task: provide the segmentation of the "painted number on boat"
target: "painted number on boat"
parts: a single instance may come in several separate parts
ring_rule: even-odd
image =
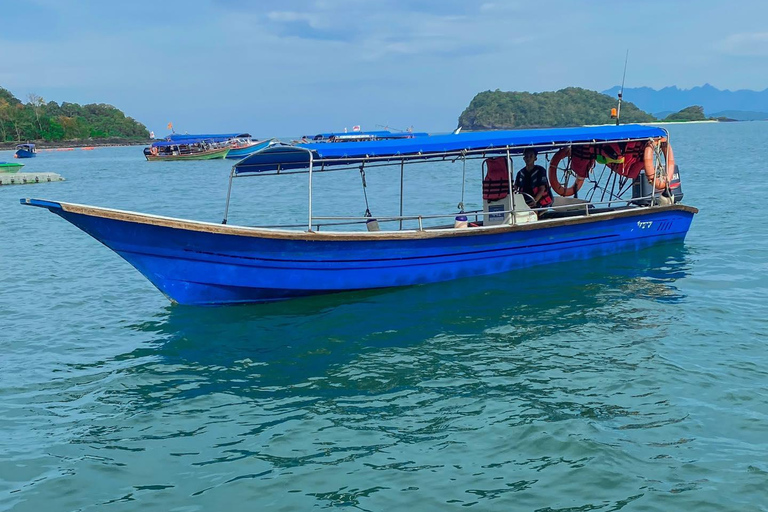
[[[637,222],[637,224],[640,229],[647,229],[651,227],[653,223],[653,221],[641,221]]]

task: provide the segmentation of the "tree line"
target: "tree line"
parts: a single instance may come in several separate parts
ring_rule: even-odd
[[[39,95],[29,94],[27,103],[23,103],[7,90],[0,86],[0,142],[18,142],[30,140],[58,141],[65,140],[113,138],[148,139],[149,133],[146,127],[113,106],[105,104],[94,104],[80,105],[76,103],[64,102],[60,105],[53,101],[47,102]]]

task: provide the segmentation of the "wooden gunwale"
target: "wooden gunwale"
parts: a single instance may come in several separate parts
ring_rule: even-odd
[[[619,218],[634,217],[641,217],[647,214],[680,211],[695,214],[699,212],[697,208],[685,205],[674,205],[646,207],[574,217],[546,220],[512,226],[476,227],[461,229],[446,229],[419,231],[390,232],[386,231],[357,233],[337,232],[292,231],[211,223],[91,206],[60,202],[50,202],[60,206],[64,212],[101,218],[190,231],[227,235],[272,239],[319,241],[362,241],[385,240],[417,240],[487,235],[528,231],[556,227],[595,223]]]

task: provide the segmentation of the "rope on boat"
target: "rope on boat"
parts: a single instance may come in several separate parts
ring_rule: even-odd
[[[364,197],[366,208],[365,212],[364,217],[372,217],[369,207],[369,203],[367,197],[367,190],[366,192],[367,185],[365,177],[365,171],[363,165],[360,166],[360,171],[362,186]]]

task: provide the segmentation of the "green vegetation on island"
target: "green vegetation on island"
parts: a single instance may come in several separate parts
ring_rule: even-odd
[[[664,122],[677,122],[700,121],[708,120],[708,118],[704,113],[704,108],[701,106],[691,106],[683,109],[678,112],[671,114],[664,118]]]
[[[90,139],[124,139],[145,140],[149,139],[149,132],[145,126],[130,117],[126,117],[122,111],[110,105],[102,104],[90,104],[82,106],[76,103],[64,102],[60,105],[53,101],[46,103],[43,98],[34,94],[30,94],[27,103],[23,103],[7,90],[0,86],[0,143],[12,141],[18,142],[32,140],[42,140],[50,142]]]
[[[580,88],[570,87],[559,91],[538,93],[490,91],[481,92],[475,96],[459,118],[459,126],[464,129],[476,130],[574,126],[608,124],[615,122],[611,117],[611,109],[616,107],[617,100],[607,95]],[[622,102],[620,115],[622,123],[653,122],[657,119],[629,102]]]

